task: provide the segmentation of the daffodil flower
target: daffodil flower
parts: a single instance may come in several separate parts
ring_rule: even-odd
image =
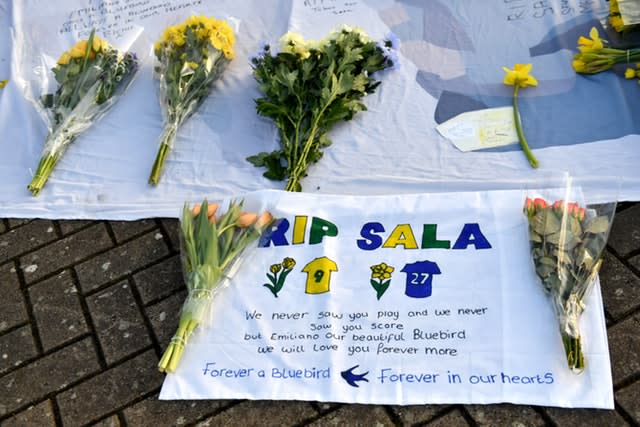
[[[604,48],[603,40],[600,37],[597,28],[592,27],[589,33],[590,38],[580,36],[578,40],[578,49],[584,53]]]
[[[635,70],[631,68],[627,68],[625,71],[625,75],[624,73],[626,79],[632,79],[636,77],[636,70]]]
[[[506,74],[503,81],[504,85],[514,86],[513,103],[514,115],[514,119],[516,130],[522,150],[523,150],[530,164],[533,168],[537,168],[539,165],[538,161],[529,147],[522,128],[522,124],[518,106],[518,93],[520,88],[525,88],[529,86],[537,86],[538,82],[533,76],[529,74],[532,68],[532,64],[515,64],[513,69],[502,67]]]

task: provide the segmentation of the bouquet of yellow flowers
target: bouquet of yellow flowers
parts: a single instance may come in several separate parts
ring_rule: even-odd
[[[589,37],[580,36],[577,42],[579,52],[574,55],[572,66],[577,73],[588,74],[596,74],[610,69],[619,64],[634,64],[640,62],[640,47],[629,47],[621,48],[609,46],[608,41],[601,38],[597,28],[594,27],[590,29]]]
[[[181,255],[183,270],[185,272],[188,294],[182,310],[177,330],[158,365],[159,370],[163,372],[174,372],[182,356],[186,343],[195,329],[204,322],[209,314],[213,295],[229,280],[228,276],[235,263],[240,260],[242,253],[248,246],[259,238],[272,222],[273,218],[269,212],[258,213],[242,211],[243,202],[231,202],[223,214],[218,214],[218,204],[209,204],[206,200],[192,208],[184,206],[181,222]]]
[[[232,29],[226,21],[204,16],[192,16],[182,23],[165,29],[160,39],[154,46],[154,52],[158,62],[155,68],[156,76],[159,81],[159,94],[164,123],[164,127],[160,140],[160,146],[149,177],[149,184],[158,185],[166,156],[173,145],[178,130],[185,120],[192,115],[211,91],[214,83],[221,75],[226,66],[234,56],[235,37]]]
[[[42,96],[37,107],[43,114],[49,130],[41,158],[28,188],[34,196],[39,194],[56,165],[70,144],[84,131],[103,116],[119,98],[131,82],[138,68],[138,58],[134,53],[122,52],[91,31],[88,39],[78,41],[75,45],[61,55],[52,71],[58,86],[56,92]]]
[[[280,52],[267,45],[252,59],[253,73],[264,96],[255,101],[258,114],[272,119],[279,130],[281,148],[270,153],[263,152],[246,159],[257,167],[266,167],[265,177],[276,180],[288,179],[285,189],[289,191],[301,191],[301,179],[306,175],[309,164],[316,162],[322,157],[322,150],[331,143],[328,133],[334,124],[351,119],[357,112],[367,110],[361,99],[368,94],[373,93],[380,83],[373,74],[398,64],[397,54],[398,42],[396,37],[390,33],[387,39],[379,43],[373,41],[360,29],[343,26],[320,41],[306,41],[298,34],[289,32],[282,37]]]

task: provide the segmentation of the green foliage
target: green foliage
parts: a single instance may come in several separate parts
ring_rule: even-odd
[[[361,99],[366,95],[373,92],[380,83],[371,76],[376,72],[391,67],[393,63],[382,47],[356,31],[344,29],[318,44],[296,45],[296,49],[286,49],[276,54],[268,45],[258,57],[252,60],[255,78],[264,96],[255,100],[257,114],[273,120],[280,134],[280,149],[248,157],[247,160],[256,166],[266,168],[265,177],[275,180],[288,178],[287,191],[301,191],[300,180],[306,175],[308,166],[320,160],[323,149],[332,143],[327,134],[336,123],[352,119],[357,112],[367,110]]]

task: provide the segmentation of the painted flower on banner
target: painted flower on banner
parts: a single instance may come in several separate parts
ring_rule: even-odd
[[[154,52],[158,62],[155,69],[160,88],[160,101],[164,122],[164,128],[160,140],[160,145],[149,178],[149,184],[158,185],[166,158],[174,143],[178,129],[198,108],[211,91],[227,65],[234,57],[235,34],[226,21],[204,16],[192,16],[180,24],[166,28],[154,46]]]
[[[285,283],[286,278],[295,266],[296,262],[293,258],[285,257],[281,263],[271,265],[269,274],[267,272],[267,277],[270,283],[265,283],[263,286],[269,289],[273,295],[277,298],[279,293],[282,289]]]
[[[517,135],[522,149],[532,168],[537,168],[539,164],[537,159],[531,150],[524,134],[521,118],[519,110],[518,97],[519,89],[531,86],[537,86],[538,82],[530,73],[532,68],[532,64],[515,64],[513,69],[502,67],[506,74],[503,80],[503,84],[514,87],[513,99],[514,121]]]
[[[591,206],[587,209],[576,203],[560,200],[551,204],[541,198],[526,198],[524,209],[528,222],[530,247],[536,273],[552,303],[556,313],[563,345],[569,368],[576,373],[581,373],[586,365],[582,345],[582,338],[579,327],[579,318],[585,308],[584,302],[600,268],[615,208],[615,203],[595,206]]]
[[[202,204],[198,204],[191,208],[184,206],[180,227],[181,248],[183,269],[186,275],[188,294],[182,308],[178,328],[157,366],[161,372],[174,372],[180,362],[185,346],[194,330],[208,318],[212,300],[216,292],[227,283],[229,271],[241,259],[246,248],[259,238],[263,231],[271,224],[273,217],[269,212],[259,213],[242,211],[243,202],[231,202],[224,213],[218,214],[218,204],[210,204],[205,200]]]
[[[383,262],[382,263],[374,265],[370,267],[371,271],[371,276],[370,283],[376,292],[376,296],[379,301],[390,285],[390,280],[395,268]]]
[[[363,30],[344,25],[319,41],[305,40],[300,34],[289,32],[281,37],[279,50],[267,44],[252,58],[253,74],[264,96],[255,101],[258,114],[272,119],[279,130],[280,148],[270,153],[262,152],[246,159],[256,166],[266,168],[265,177],[275,180],[288,180],[285,189],[289,191],[302,191],[301,181],[307,174],[308,167],[322,157],[324,148],[331,144],[328,133],[335,124],[351,119],[357,112],[367,110],[361,99],[368,94],[373,93],[380,82],[373,77],[377,72],[397,66],[397,38],[391,37],[379,44],[371,40]]]
[[[79,41],[61,55],[52,71],[58,86],[54,93],[45,95],[41,100],[48,123],[49,131],[41,158],[28,188],[34,196],[39,194],[68,146],[85,130],[102,117],[119,98],[131,82],[138,68],[138,59],[134,53],[123,53],[101,38],[92,30],[88,39]]]

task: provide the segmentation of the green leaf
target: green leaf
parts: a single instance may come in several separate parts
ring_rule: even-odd
[[[559,218],[549,209],[545,209],[538,212],[531,220],[531,225],[533,230],[541,236],[546,236],[555,233],[559,231],[561,227],[561,223]]]
[[[609,228],[609,222],[607,217],[603,216],[598,216],[588,220],[585,228],[585,232],[595,234],[606,233]]]

